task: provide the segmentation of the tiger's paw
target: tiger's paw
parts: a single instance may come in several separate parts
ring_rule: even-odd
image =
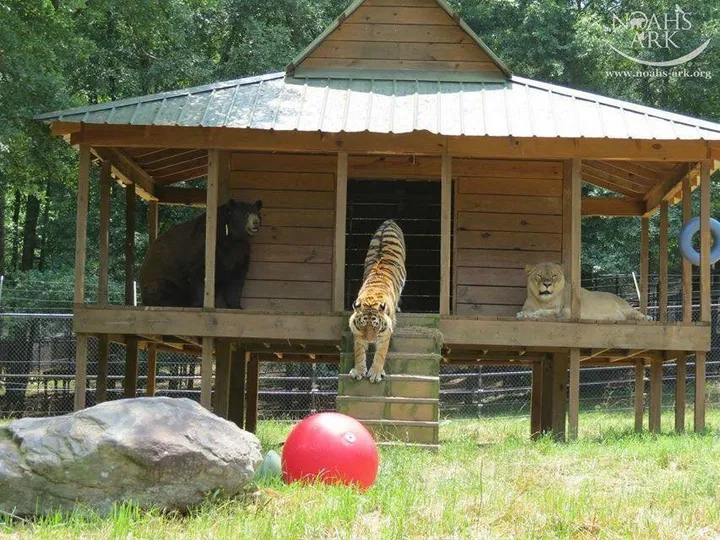
[[[365,377],[367,373],[366,369],[359,371],[355,368],[352,368],[350,372],[349,373],[350,377],[356,380],[361,380]]]
[[[369,372],[369,381],[372,383],[378,383],[383,381],[386,375],[384,370],[377,370],[373,364]]]

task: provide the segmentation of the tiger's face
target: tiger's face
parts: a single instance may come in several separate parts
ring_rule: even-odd
[[[376,303],[364,303],[357,299],[353,305],[353,313],[350,318],[349,324],[350,328],[353,333],[362,335],[368,341],[374,341],[378,334],[382,333],[388,330],[392,331],[392,319],[389,312],[389,308],[388,304],[384,302]]]

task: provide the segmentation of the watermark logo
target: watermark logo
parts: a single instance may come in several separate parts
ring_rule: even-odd
[[[708,39],[693,50],[683,54],[683,47],[677,43],[688,33],[691,33],[693,28],[692,13],[686,11],[676,4],[674,10],[658,14],[650,14],[640,11],[634,11],[623,16],[613,15],[612,26],[614,31],[623,30],[631,36],[630,49],[635,50],[646,51],[664,49],[678,55],[675,59],[664,61],[649,61],[627,53],[608,41],[608,45],[617,53],[626,58],[641,65],[660,68],[678,66],[699,56],[708,46],[712,39]]]

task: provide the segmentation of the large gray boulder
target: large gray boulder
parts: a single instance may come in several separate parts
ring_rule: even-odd
[[[139,507],[183,510],[202,501],[209,492],[217,490],[229,496],[239,493],[252,478],[254,471],[262,461],[260,443],[255,436],[212,414],[192,400],[159,397],[117,400],[61,417],[20,419],[0,427],[0,511],[24,515],[71,509],[77,505],[90,507],[101,513],[108,513],[116,502],[131,501]]]

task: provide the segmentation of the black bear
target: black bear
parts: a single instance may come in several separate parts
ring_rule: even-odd
[[[155,306],[202,307],[204,295],[206,217],[204,213],[195,219],[173,226],[149,246],[147,254],[140,271],[140,283],[143,305]],[[248,271],[250,260],[250,237],[258,233],[261,222],[260,212],[263,202],[259,200],[252,204],[231,200],[218,208],[215,289],[215,307],[240,309],[243,285]]]

